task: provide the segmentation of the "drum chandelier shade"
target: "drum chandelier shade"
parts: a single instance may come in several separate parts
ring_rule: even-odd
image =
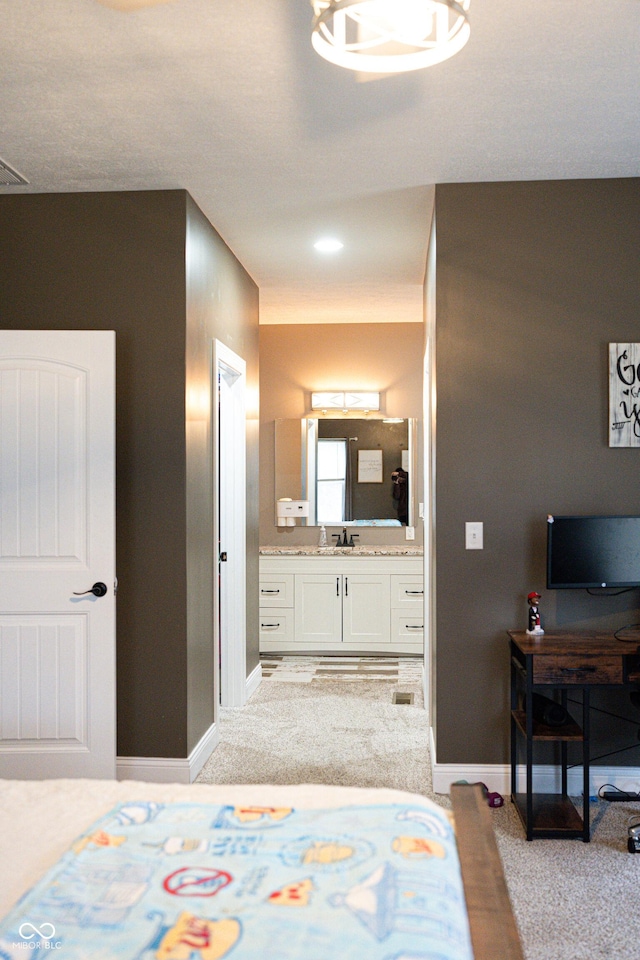
[[[357,71],[381,74],[411,71],[442,62],[460,51],[469,38],[470,30],[468,15],[470,0],[311,0],[314,16],[312,32],[312,44],[318,54],[332,63]]]

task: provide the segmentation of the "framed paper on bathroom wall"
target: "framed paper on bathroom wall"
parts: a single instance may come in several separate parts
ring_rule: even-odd
[[[358,483],[383,483],[383,454],[382,450],[358,450]]]

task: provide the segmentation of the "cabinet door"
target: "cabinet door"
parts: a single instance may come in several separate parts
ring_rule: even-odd
[[[331,574],[295,574],[295,638],[297,642],[313,644],[320,649],[323,644],[341,642],[342,638],[342,576]]]
[[[343,641],[351,643],[390,643],[390,578],[388,574],[345,574],[343,578],[344,583],[343,614]]]

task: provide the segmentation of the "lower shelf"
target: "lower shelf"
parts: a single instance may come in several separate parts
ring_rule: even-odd
[[[583,821],[574,804],[568,796],[560,794],[533,794],[532,819],[529,832],[532,837],[557,838],[568,838],[573,837],[585,839],[585,829]],[[527,796],[523,793],[517,793],[511,796],[518,813],[527,831]]]

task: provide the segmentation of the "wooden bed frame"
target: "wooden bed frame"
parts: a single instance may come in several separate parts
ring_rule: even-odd
[[[480,785],[452,784],[450,790],[459,856],[467,906],[473,951],[475,960],[525,960],[508,892],[491,820],[491,814]]]

